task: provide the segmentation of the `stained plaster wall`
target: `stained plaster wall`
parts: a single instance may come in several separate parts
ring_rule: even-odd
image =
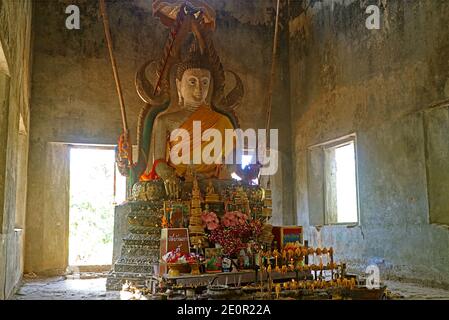
[[[26,258],[25,271],[39,273],[54,274],[63,273],[67,265],[68,235],[68,149],[63,146],[70,143],[105,144],[115,144],[121,129],[120,113],[97,2],[84,0],[36,1],[33,27],[35,32],[32,105],[29,168],[30,173],[28,186]],[[242,128],[264,128],[273,31],[273,1],[211,0],[211,5],[217,10],[217,29],[214,37],[216,47],[225,68],[237,72],[244,82],[246,94],[242,105],[237,112]],[[151,2],[146,0],[107,1],[115,53],[124,94],[131,131],[135,140],[136,120],[142,104],[137,95],[133,84],[135,71],[147,58],[159,59],[169,31],[163,27],[158,20],[152,17]],[[292,179],[290,157],[290,142],[280,146],[281,160],[279,172],[272,181],[275,222],[279,224],[294,219],[291,194],[282,189],[284,183]],[[284,52],[279,66],[276,85],[281,88],[274,98],[273,128],[281,127],[280,140],[288,141],[290,134],[289,112],[288,75],[288,61]],[[65,8],[70,4],[78,4],[81,14],[81,30],[67,30],[65,26]],[[283,42],[288,40],[287,28],[283,28]]]
[[[0,299],[8,298],[14,291],[21,279],[24,259],[23,248],[25,231],[24,226],[25,210],[28,146],[29,110],[31,59],[31,28],[32,6],[31,1],[26,0],[22,1],[2,0],[0,4],[0,106],[0,138],[2,147],[0,153]],[[19,127],[20,118],[22,118],[22,135],[19,134]]]
[[[307,13],[302,13],[299,1],[291,1],[290,36],[290,67],[295,185],[294,196],[298,223],[305,226],[306,237],[312,245],[334,246],[339,260],[347,261],[350,268],[361,271],[370,263],[375,263],[380,267],[382,280],[388,277],[402,278],[445,286],[449,286],[449,232],[447,228],[429,223],[429,208],[441,197],[447,197],[449,182],[448,138],[436,141],[433,136],[448,137],[447,123],[448,111],[445,106],[449,97],[449,26],[447,22],[449,3],[445,1],[327,1],[312,1]],[[349,228],[345,226],[326,226],[317,229],[309,224],[307,177],[307,147],[343,136],[353,132],[357,134],[357,145],[360,211],[360,226]],[[370,4],[380,5],[382,15],[381,30],[366,30],[365,25],[365,9]],[[435,127],[425,126],[435,116],[441,125]],[[449,215],[447,204],[440,208],[440,215]],[[432,165],[437,159],[440,166],[434,170]],[[441,108],[430,108],[442,101]]]

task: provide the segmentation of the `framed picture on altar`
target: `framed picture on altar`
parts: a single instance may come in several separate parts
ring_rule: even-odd
[[[221,272],[222,270],[222,252],[221,248],[205,248],[205,266],[206,272],[210,273]]]
[[[164,201],[164,210],[165,218],[170,228],[188,228],[189,224],[190,206],[189,201]]]
[[[274,239],[273,243],[276,242],[277,244],[277,249],[280,250],[288,243],[292,243],[299,242],[301,245],[303,242],[303,228],[300,226],[274,226],[272,230],[272,234],[274,235]]]

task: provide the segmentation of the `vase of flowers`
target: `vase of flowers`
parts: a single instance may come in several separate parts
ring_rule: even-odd
[[[181,273],[189,272],[189,265],[191,270],[191,265],[197,264],[199,269],[199,255],[192,253],[187,254],[185,253],[181,253],[179,246],[177,249],[167,252],[162,258],[163,262],[165,262],[169,268],[168,275],[172,277],[180,276]]]

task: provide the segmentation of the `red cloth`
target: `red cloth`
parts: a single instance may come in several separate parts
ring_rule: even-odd
[[[166,163],[166,161],[161,159],[154,161],[151,171],[147,174],[145,171],[140,177],[140,181],[146,181],[157,180],[161,178],[156,174],[156,168],[158,164],[162,162],[165,163]]]

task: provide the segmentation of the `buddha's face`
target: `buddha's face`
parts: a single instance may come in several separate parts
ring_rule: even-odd
[[[211,84],[211,74],[209,70],[205,69],[198,69],[189,69],[184,72],[181,80],[176,80],[177,87],[180,100],[185,106],[198,106],[206,103],[206,102]]]

